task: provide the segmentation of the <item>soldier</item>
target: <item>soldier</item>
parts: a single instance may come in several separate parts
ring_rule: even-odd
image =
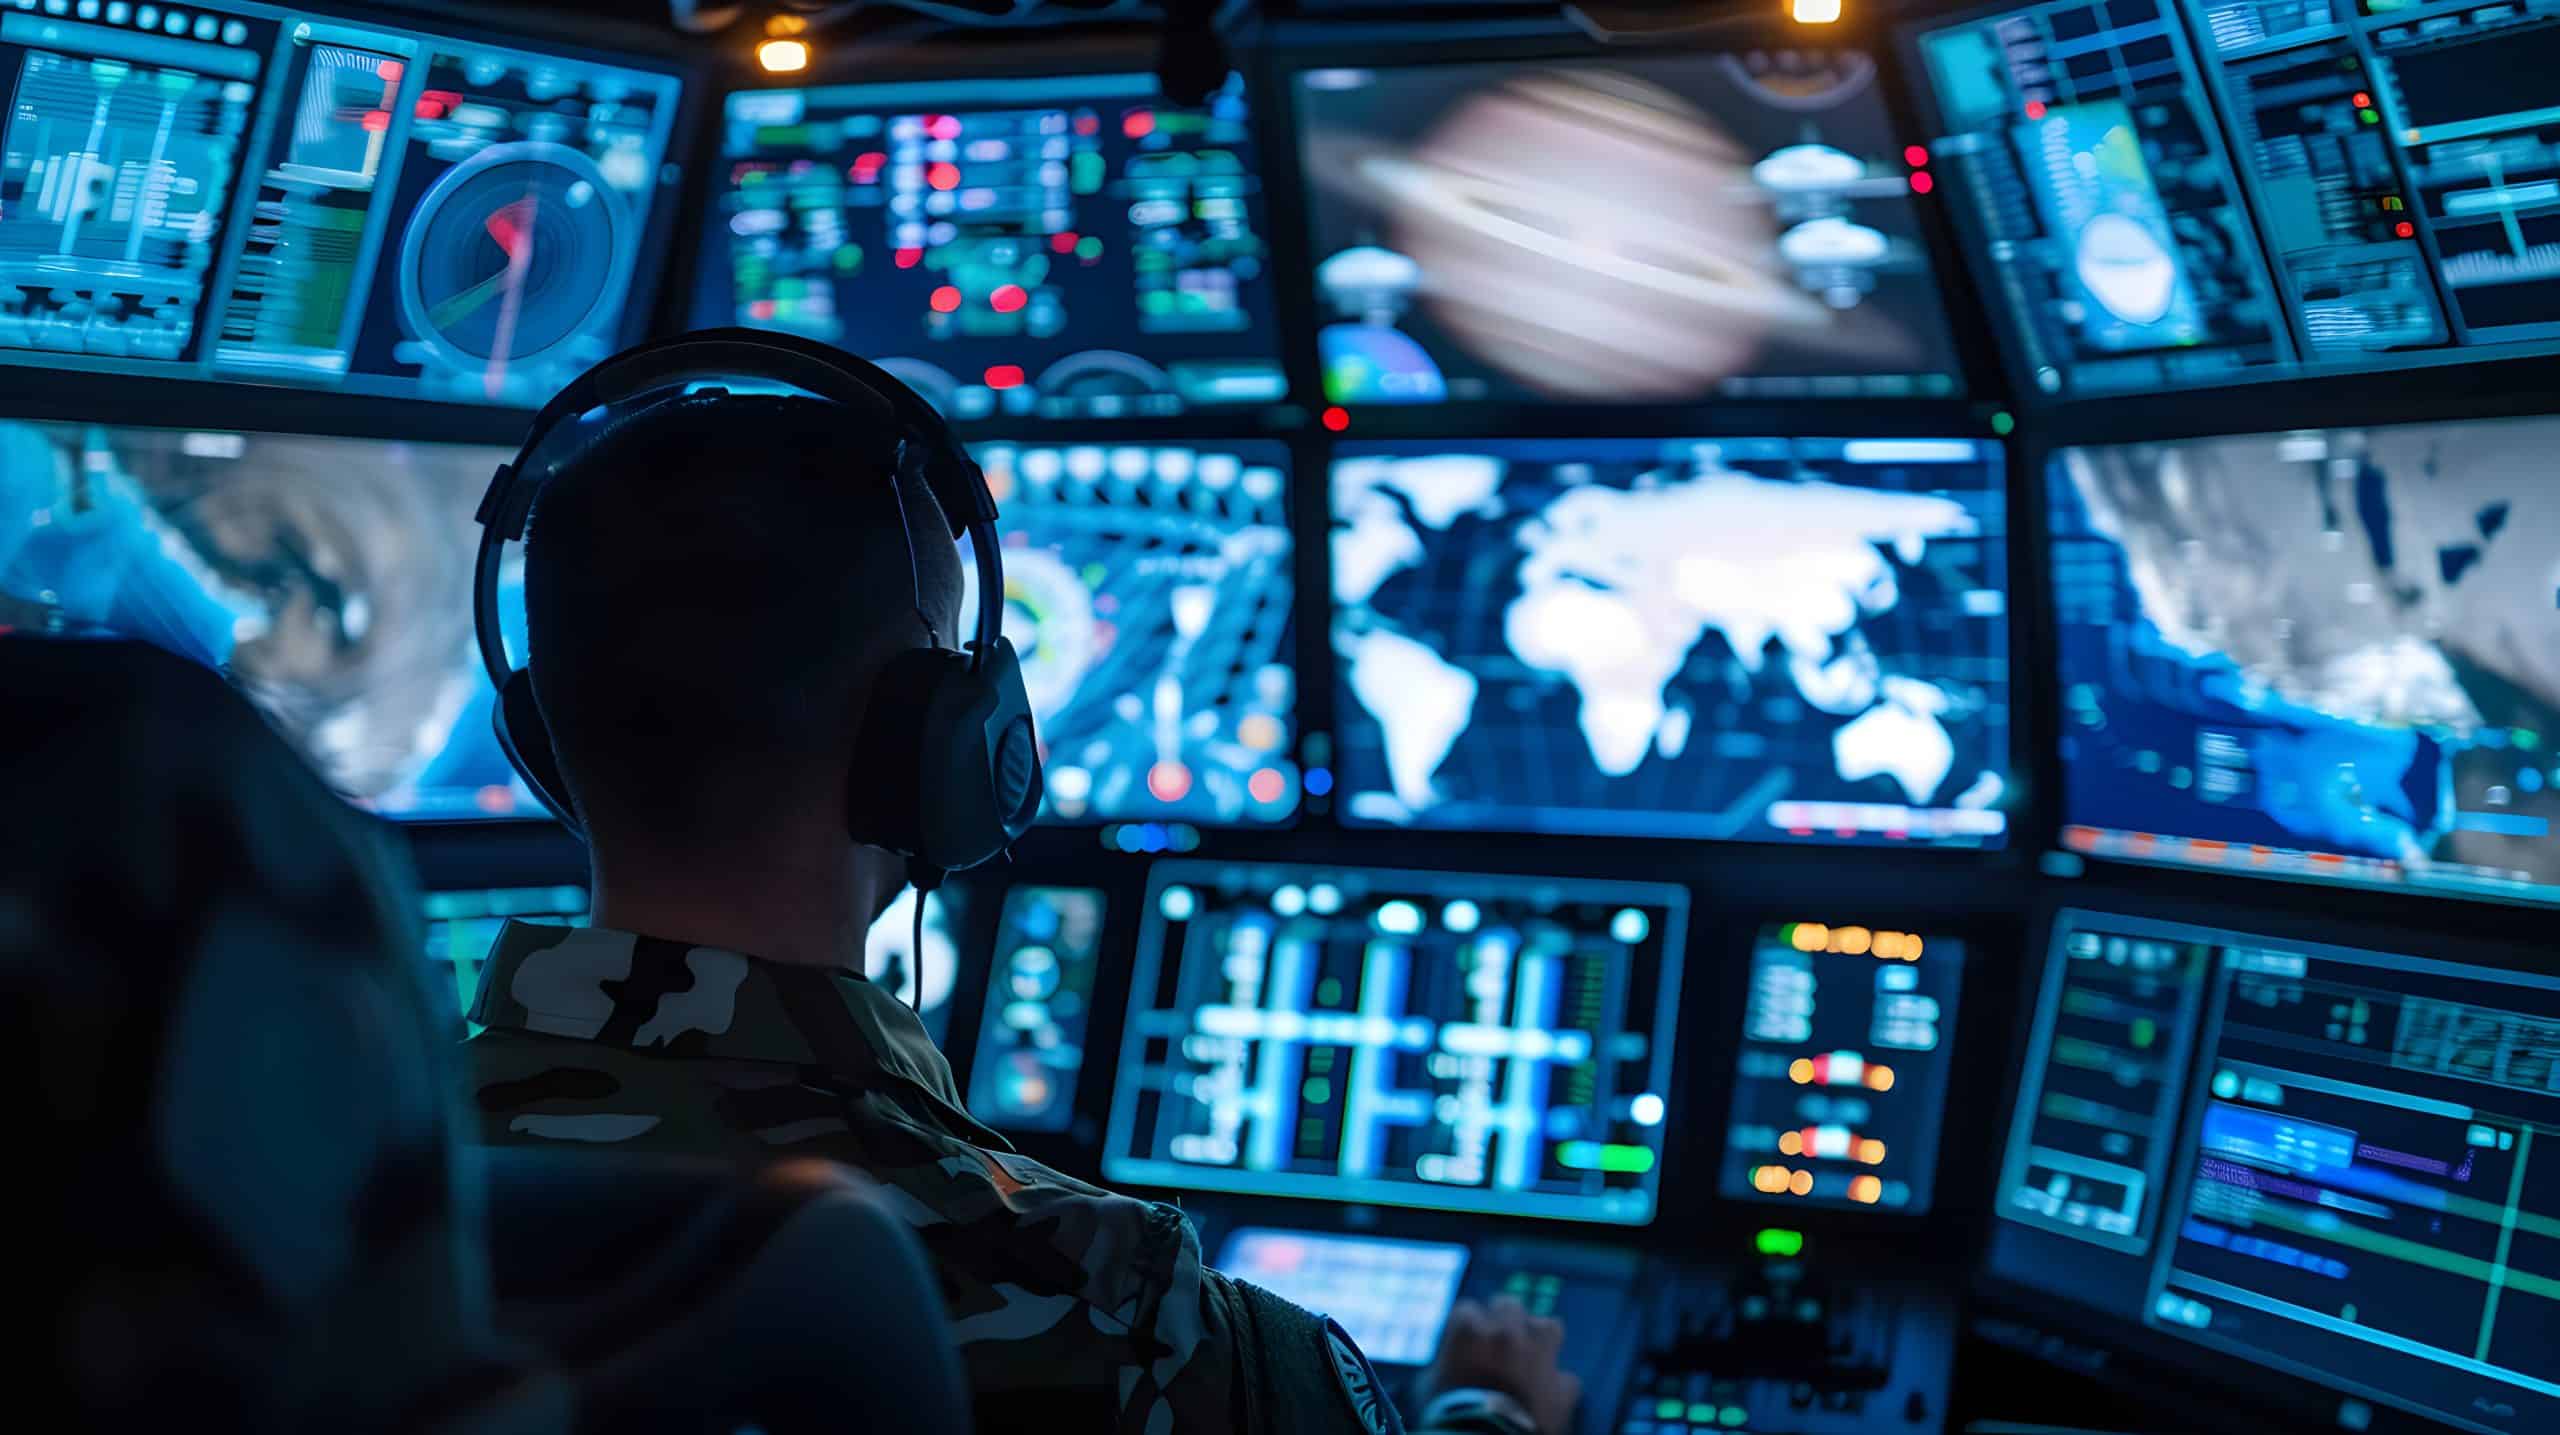
[[[907,880],[901,859],[848,837],[845,794],[871,779],[850,756],[870,677],[898,651],[956,642],[963,587],[958,553],[936,534],[931,493],[844,468],[846,411],[805,399],[721,395],[668,405],[616,430],[547,485],[532,515],[525,551],[531,680],[591,850],[594,928],[510,924],[489,955],[474,1016],[487,1027],[466,1046],[487,1138],[767,1159],[821,1155],[867,1172],[899,1199],[939,1268],[982,1429],[1118,1430],[1134,1435],[1301,1430],[1383,1435],[1402,1426],[1366,1360],[1339,1327],[1203,1266],[1195,1234],[1177,1210],[1100,1190],[1027,1161],[967,1114],[947,1064],[907,1005],[862,977],[865,933]],[[1562,1435],[1580,1386],[1556,1367],[1562,1327],[1505,1302],[1489,1311],[1462,1305],[1419,1392],[1423,1426],[1491,1435]]]

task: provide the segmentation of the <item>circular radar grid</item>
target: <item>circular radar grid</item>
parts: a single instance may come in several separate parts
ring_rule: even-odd
[[[421,198],[403,240],[399,266],[399,301],[410,331],[456,369],[498,375],[508,363],[538,361],[600,328],[620,307],[631,252],[622,205],[591,158],[574,148],[550,143],[513,143],[489,147],[441,176]]]

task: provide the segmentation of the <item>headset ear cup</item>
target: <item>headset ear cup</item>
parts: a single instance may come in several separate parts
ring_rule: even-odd
[[[892,657],[875,680],[856,736],[847,802],[850,835],[857,841],[930,862],[923,829],[925,805],[949,790],[938,782],[927,751],[927,736],[939,696],[952,681],[968,679],[966,657],[943,648],[915,649]]]
[[[514,669],[500,688],[492,712],[494,730],[502,749],[518,774],[560,821],[574,832],[580,829],[527,669]]]

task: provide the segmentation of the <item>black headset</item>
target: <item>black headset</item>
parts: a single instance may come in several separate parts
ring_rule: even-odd
[[[510,664],[498,614],[504,545],[523,541],[541,490],[613,435],[676,402],[713,403],[743,389],[763,396],[778,388],[842,408],[847,467],[893,485],[911,562],[919,539],[899,488],[912,479],[932,493],[955,541],[967,535],[975,552],[978,600],[976,634],[965,652],[929,646],[896,655],[873,683],[854,741],[854,776],[845,803],[853,840],[904,855],[920,889],[1002,854],[1028,829],[1042,802],[1043,780],[1035,728],[1018,658],[1001,631],[1004,589],[995,500],[982,472],[931,406],[889,373],[833,347],[785,335],[727,327],[646,343],[606,360],[572,382],[536,415],[522,449],[496,470],[476,515],[483,529],[475,570],[474,615],[478,648],[498,696],[493,715],[497,736],[515,771],[565,825],[580,830],[527,669]]]

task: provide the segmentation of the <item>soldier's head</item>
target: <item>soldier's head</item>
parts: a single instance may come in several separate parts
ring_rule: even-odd
[[[897,488],[881,473],[847,471],[846,411],[805,397],[726,397],[669,405],[615,431],[545,487],[532,513],[524,551],[530,675],[563,775],[602,867],[614,859],[679,859],[688,866],[847,846],[846,807],[854,742],[872,679],[896,652],[956,642],[963,570],[934,497],[918,483]]]

